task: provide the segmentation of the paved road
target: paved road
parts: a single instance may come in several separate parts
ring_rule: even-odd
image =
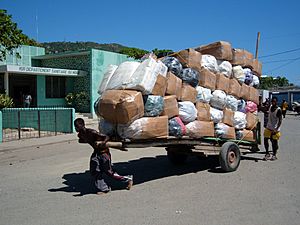
[[[270,162],[260,161],[264,154],[246,154],[238,170],[232,173],[221,173],[218,169],[214,169],[215,161],[207,161],[202,163],[196,158],[190,158],[185,166],[178,167],[172,166],[168,161],[163,148],[132,149],[128,152],[120,152],[112,149],[113,160],[120,173],[134,173],[134,188],[129,191],[123,190],[121,186],[113,184],[115,190],[110,194],[103,196],[97,196],[92,193],[92,187],[87,169],[91,150],[88,145],[81,145],[72,140],[57,144],[37,145],[12,150],[4,149],[0,150],[0,225],[87,224],[140,224],[173,224],[248,225],[300,225],[300,183],[299,179],[300,151],[298,139],[300,135],[300,120],[293,116],[289,116],[284,121],[282,129],[283,136],[280,143],[279,161]]]

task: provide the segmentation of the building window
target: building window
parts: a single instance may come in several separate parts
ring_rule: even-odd
[[[66,87],[66,79],[65,77],[51,76],[47,76],[46,79],[46,98],[63,98],[65,97]]]

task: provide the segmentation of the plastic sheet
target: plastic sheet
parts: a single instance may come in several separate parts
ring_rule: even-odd
[[[179,76],[179,78],[181,78],[183,82],[190,84],[192,87],[196,87],[198,85],[199,81],[199,73],[195,70],[190,68],[186,68],[182,70]]]
[[[204,121],[200,121],[196,120],[196,121],[191,122],[186,125],[187,135],[192,138],[213,137],[214,135],[214,126],[213,122]]]
[[[227,95],[226,98],[226,103],[225,107],[226,107],[232,110],[233,111],[237,111],[238,109],[238,99],[231,95]]]
[[[116,125],[113,124],[109,122],[102,118],[101,117],[98,125],[99,131],[99,132],[106,135],[110,137],[113,137],[117,135],[117,132]]]
[[[231,78],[232,74],[232,66],[230,62],[226,61],[217,60],[219,61],[217,61],[218,63],[218,68],[219,72],[229,78]]]
[[[165,77],[167,76],[168,68],[166,65],[159,60],[157,61],[157,65],[155,69],[155,73],[158,74],[159,74]]]
[[[166,57],[161,60],[163,64],[164,63],[168,68],[168,71],[172,72],[174,75],[179,76],[180,76],[180,74],[182,70],[182,66],[178,59],[174,57]]]
[[[245,110],[246,114],[248,112],[254,113],[257,112],[258,109],[256,104],[255,103],[251,101],[247,101],[246,104]]]
[[[163,112],[164,106],[164,98],[161,96],[150,95],[148,96],[144,96],[144,104],[145,102],[144,109],[144,116],[149,117],[153,117],[158,116]]]
[[[252,69],[246,68],[243,69],[245,75],[245,79],[244,83],[248,85],[250,85],[253,81],[253,74],[251,70]]]
[[[212,107],[210,107],[210,113],[211,119],[214,123],[218,123],[222,121],[223,117],[223,111],[216,109]]]
[[[203,67],[209,70],[214,73],[220,72],[219,71],[219,69],[216,58],[214,56],[210,55],[202,55],[202,59],[201,63],[202,67]]]
[[[180,102],[178,103],[179,111],[179,116],[183,123],[188,123],[194,121],[197,117],[197,110],[195,106],[192,102],[186,101],[182,102]]]
[[[109,82],[113,74],[118,67],[117,65],[108,65],[108,66],[101,82],[100,83],[98,90],[98,94],[101,95],[102,95],[102,94],[106,89]]]
[[[246,108],[246,101],[242,99],[238,100],[238,107],[237,111],[245,113],[246,111],[245,106]]]
[[[242,112],[238,112],[238,111],[234,113],[234,118],[233,123],[235,128],[238,129],[242,129],[246,128],[246,122],[247,124],[246,118],[246,114]]]
[[[210,105],[215,108],[223,110],[226,104],[226,93],[224,91],[220,90],[215,90],[212,94],[212,98],[210,100]]]
[[[256,88],[258,88],[260,84],[260,82],[258,76],[254,75],[253,76],[253,80],[251,84],[250,85]]]
[[[235,139],[236,137],[234,128],[227,125],[223,123],[217,123],[215,126],[215,133],[216,137],[220,138],[231,139]]]
[[[241,83],[244,83],[245,79],[245,75],[242,67],[240,66],[234,66],[232,69],[233,76]]]
[[[179,137],[179,138],[185,135],[186,133],[186,128],[185,126],[179,117],[175,117],[169,120],[169,136],[172,136]]]
[[[203,102],[205,103],[209,103],[211,98],[212,98],[211,90],[207,88],[199,86],[197,86],[196,89],[198,93],[197,96],[197,101]]]

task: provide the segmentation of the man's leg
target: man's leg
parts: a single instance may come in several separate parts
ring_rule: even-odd
[[[279,147],[278,144],[278,140],[271,139],[273,153],[272,160],[276,160],[277,159],[277,155],[276,157],[277,153]]]
[[[104,193],[106,193],[110,191],[110,188],[106,183],[103,178],[102,172],[100,169],[100,164],[99,157],[95,154],[93,153],[90,160],[90,172],[94,180],[94,184],[97,190],[97,194]]]
[[[269,151],[269,138],[266,138],[265,136],[264,141],[264,145],[266,152],[266,156],[265,154],[264,160],[269,160],[271,157]]]

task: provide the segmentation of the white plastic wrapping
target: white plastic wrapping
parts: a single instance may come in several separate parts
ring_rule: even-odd
[[[216,58],[214,56],[210,55],[202,55],[202,58],[201,65],[212,72],[216,73],[219,72],[219,69]]]
[[[238,99],[231,95],[227,95],[226,98],[226,106],[229,110],[230,109],[235,112],[236,110],[237,112],[238,106]]]
[[[179,111],[179,116],[183,123],[188,123],[194,121],[197,117],[197,110],[195,106],[192,102],[187,101],[183,101],[178,103]]]
[[[242,67],[240,66],[234,66],[232,69],[232,73],[235,78],[241,83],[244,83],[245,79],[245,75]]]
[[[113,124],[109,122],[102,118],[101,117],[98,125],[99,131],[99,132],[106,135],[111,137],[116,136],[117,132],[117,130],[116,125]]]
[[[158,73],[158,64],[153,58],[149,58],[145,60],[137,67],[137,68],[130,78],[130,82],[126,84],[126,89],[130,89],[140,91],[145,95],[147,95],[151,93],[156,82],[157,77]]]
[[[220,90],[215,90],[212,94],[212,98],[210,100],[210,105],[215,108],[223,110],[226,104],[226,93],[224,91]]]
[[[113,65],[109,64],[107,68],[102,80],[100,83],[98,90],[98,94],[101,95],[102,95],[102,94],[106,89],[109,82],[113,74],[118,67],[117,65]]]
[[[229,127],[229,126],[223,123],[217,123],[215,126],[215,131],[216,137],[222,138],[226,138],[226,134],[228,133]]]
[[[127,61],[120,64],[111,77],[107,85],[106,90],[112,90],[121,89],[125,89],[127,84],[130,83],[130,79],[132,75],[136,70],[139,66],[140,64],[139,62]]]
[[[201,86],[197,86],[196,89],[198,94],[197,95],[197,101],[203,102],[205,103],[209,103],[211,98],[212,98],[211,90],[207,88]]]
[[[149,119],[144,117],[139,119],[138,119],[128,125],[118,124],[117,129],[118,134],[121,138],[128,139],[139,139],[143,131],[143,126],[147,124],[148,120]]]
[[[210,113],[211,119],[214,123],[218,123],[222,121],[223,117],[223,111],[216,109],[212,107],[210,107]]]
[[[237,111],[237,112],[234,113],[234,118],[233,123],[235,128],[238,129],[245,129],[246,127],[246,122],[247,124],[246,118],[246,114],[242,112]]]
[[[249,85],[255,87],[257,88],[259,86],[260,82],[258,76],[254,75],[253,76],[253,80],[251,84]]]
[[[219,60],[217,61],[218,63],[218,68],[219,72],[229,78],[231,78],[232,74],[232,66],[230,62],[226,61]]]
[[[159,60],[158,59],[157,64],[155,71],[156,74],[159,74],[165,77],[167,76],[168,68],[166,65]]]

